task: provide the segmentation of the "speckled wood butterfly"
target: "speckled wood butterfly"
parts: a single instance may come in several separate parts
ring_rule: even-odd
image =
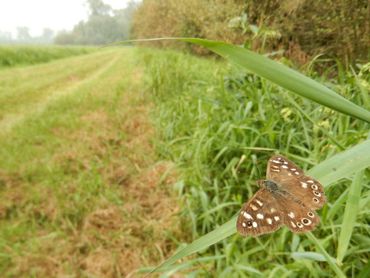
[[[266,180],[257,181],[261,188],[248,202],[243,205],[237,220],[237,231],[244,236],[257,236],[275,231],[285,224],[292,232],[301,233],[313,230],[320,220],[315,211],[323,206],[326,201],[322,185],[316,180],[303,174],[303,171],[292,162],[280,155],[276,155],[269,159],[267,169]]]

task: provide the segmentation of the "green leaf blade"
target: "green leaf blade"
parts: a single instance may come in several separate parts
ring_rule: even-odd
[[[370,111],[367,110],[349,101],[325,86],[315,81],[296,71],[263,56],[243,48],[221,42],[207,40],[194,38],[179,38],[180,40],[200,45],[209,49],[230,61],[235,63],[250,71],[255,73],[279,85],[284,88],[301,96],[312,100],[327,107],[343,113],[363,120],[370,123]]]

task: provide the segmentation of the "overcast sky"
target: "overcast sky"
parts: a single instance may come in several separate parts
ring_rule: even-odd
[[[15,36],[17,26],[24,26],[29,27],[31,36],[36,36],[41,34],[44,28],[50,28],[56,31],[63,30],[71,30],[76,23],[87,18],[87,9],[86,0],[0,0],[0,31],[5,32],[11,32]],[[102,1],[115,9],[124,8],[129,1],[130,0],[104,0]]]

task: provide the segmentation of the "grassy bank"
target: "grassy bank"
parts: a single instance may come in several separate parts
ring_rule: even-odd
[[[31,65],[48,62],[53,60],[84,54],[90,53],[97,50],[93,47],[57,46],[12,46],[0,45],[0,69],[18,66]]]
[[[149,77],[148,84],[155,98],[156,108],[155,119],[162,139],[157,147],[164,158],[174,160],[181,169],[182,178],[176,185],[186,205],[182,213],[187,219],[194,239],[211,231],[228,220],[240,210],[241,206],[257,189],[255,181],[265,177],[266,162],[273,153],[278,152],[290,158],[305,170],[334,155],[366,139],[369,126],[363,122],[335,112],[302,98],[292,95],[267,81],[221,62],[200,59],[182,54],[149,50],[145,54],[146,72]],[[182,267],[195,275],[218,277],[318,277],[335,275],[329,265],[307,236],[293,234],[285,227],[273,234],[257,238],[244,238],[236,235],[213,246]],[[354,177],[350,176],[340,182],[327,187],[328,204],[320,211],[321,224],[313,233],[331,257],[340,257],[338,247],[348,192]],[[343,261],[339,263],[341,271],[349,276],[366,275],[370,245],[368,240],[369,204],[369,173],[366,172],[360,197],[356,199],[360,207],[354,226],[353,233]],[[366,91],[369,85],[369,75],[364,67],[361,74],[353,74],[349,72],[339,72],[339,79],[331,80],[305,72],[360,106],[369,108],[369,100]]]

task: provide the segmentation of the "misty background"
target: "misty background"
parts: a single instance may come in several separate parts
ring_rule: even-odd
[[[132,17],[140,1],[136,0],[124,1],[125,0],[117,1],[125,8],[114,8],[103,0],[85,0],[82,4],[80,8],[86,11],[84,16],[79,10],[73,8],[68,11],[60,11],[65,19],[65,25],[68,25],[67,21],[80,16],[82,17],[75,22],[73,28],[65,28],[57,30],[52,27],[53,18],[50,19],[50,25],[44,27],[40,34],[33,34],[31,27],[20,24],[12,31],[5,27],[4,23],[0,20],[0,44],[49,44],[78,45],[99,45],[128,39],[130,33]],[[48,11],[43,9],[42,1],[37,1],[40,5],[33,6],[35,10],[25,12],[33,14],[35,22],[40,15],[42,9],[42,16],[54,16],[50,14],[44,14]],[[15,15],[11,14],[12,18],[18,18],[23,15],[19,9],[19,14]],[[6,7],[0,7],[6,13]],[[76,5],[76,0],[72,5]],[[63,25],[63,22],[58,24]]]

